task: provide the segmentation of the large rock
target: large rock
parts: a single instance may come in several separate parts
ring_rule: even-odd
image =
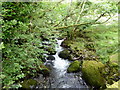
[[[60,58],[66,59],[70,59],[71,61],[71,57],[70,52],[69,50],[65,50],[61,51],[58,55]]]
[[[103,71],[101,71],[104,67],[105,69],[105,65],[100,62],[94,61],[83,61],[82,68],[83,77],[85,80],[90,86],[94,86],[96,88],[104,87],[105,86],[105,82],[106,82],[101,72]]]
[[[77,59],[76,61],[72,62],[69,66],[67,70],[68,73],[75,72],[81,71],[80,70],[80,63]]]
[[[47,60],[49,61],[46,61],[45,66],[51,70],[53,67],[53,62],[51,60]]]

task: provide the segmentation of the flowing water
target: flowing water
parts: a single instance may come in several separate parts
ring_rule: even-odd
[[[63,59],[58,56],[59,52],[62,52],[60,51],[64,50],[64,48],[60,46],[63,40],[57,40],[57,41],[58,46],[57,44],[56,49],[57,53],[54,55],[53,55],[55,58],[56,59],[52,61],[51,60],[47,60],[46,64],[45,62],[46,65],[49,64],[52,70],[51,69],[50,82],[50,87],[48,88],[85,88],[87,89],[88,87],[84,81],[81,77],[82,73],[81,72],[77,73],[67,73],[67,68],[69,67],[70,61]],[[49,62],[51,61],[51,63]]]

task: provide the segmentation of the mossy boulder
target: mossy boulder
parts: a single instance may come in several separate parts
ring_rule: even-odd
[[[72,62],[69,66],[67,70],[68,73],[75,72],[81,71],[80,70],[80,63],[81,65],[80,61],[76,60],[77,61]]]
[[[23,88],[30,89],[31,86],[36,86],[37,85],[37,81],[32,79],[27,79],[29,80],[25,80],[21,83],[22,87]]]
[[[45,65],[41,64],[40,67],[40,68],[39,72],[43,74],[43,76],[46,76],[44,77],[49,76],[50,72],[50,71]]]
[[[66,59],[71,59],[70,51],[68,50],[64,50],[62,51],[57,55],[61,58]]]
[[[106,82],[101,72],[103,71],[101,71],[103,67],[104,69],[105,65],[100,62],[94,61],[83,61],[82,68],[83,77],[85,80],[90,86],[94,86],[96,88],[104,87]]]

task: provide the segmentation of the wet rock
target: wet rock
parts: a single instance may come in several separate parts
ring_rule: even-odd
[[[29,89],[31,89],[29,88],[33,86],[34,88],[37,84],[37,81],[32,79],[27,79],[29,80],[25,80],[21,83],[22,87],[22,88]]]
[[[69,66],[67,70],[68,73],[75,72],[81,71],[80,70],[80,65],[81,63],[77,60],[73,62],[69,65]]]
[[[42,62],[46,62],[46,59],[44,58],[43,57]]]
[[[45,64],[45,66],[51,70],[53,66],[53,62],[50,60],[48,60]]]
[[[65,39],[63,38],[65,37],[61,36],[56,39],[60,40]]]
[[[55,57],[51,55],[50,54],[47,58],[47,60],[55,60]]]
[[[57,55],[61,58],[66,59],[71,59],[70,51],[68,50],[64,50],[62,51]]]
[[[104,87],[105,85],[105,79],[102,74],[101,71],[103,67],[104,69],[105,65],[100,62],[94,61],[83,61],[82,68],[83,77],[88,84],[95,87],[96,88]]]

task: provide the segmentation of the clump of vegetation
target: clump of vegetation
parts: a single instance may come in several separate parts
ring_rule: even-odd
[[[21,87],[19,79],[20,80],[24,79],[22,78],[27,78],[28,76],[32,76],[37,75],[38,72],[40,72],[43,74],[47,73],[48,69],[44,67],[40,67],[41,64],[43,64],[43,59],[45,59],[45,57],[43,54],[47,53],[46,54],[50,53],[44,48],[49,45],[43,45],[42,42],[49,39],[49,42],[54,42],[54,40],[52,40],[52,36],[50,32],[45,28],[42,27],[44,27],[43,25],[41,26],[37,25],[34,23],[39,16],[39,12],[40,13],[44,14],[44,12],[38,11],[38,7],[42,9],[43,8],[42,3],[43,2],[38,3],[24,2],[3,2],[2,5],[2,17],[3,15],[2,24],[2,33],[3,31],[2,38],[2,42],[1,46],[2,52],[2,71],[1,73],[2,85],[4,89],[12,88],[16,88]],[[50,47],[54,48],[54,44],[50,44],[52,45]]]

